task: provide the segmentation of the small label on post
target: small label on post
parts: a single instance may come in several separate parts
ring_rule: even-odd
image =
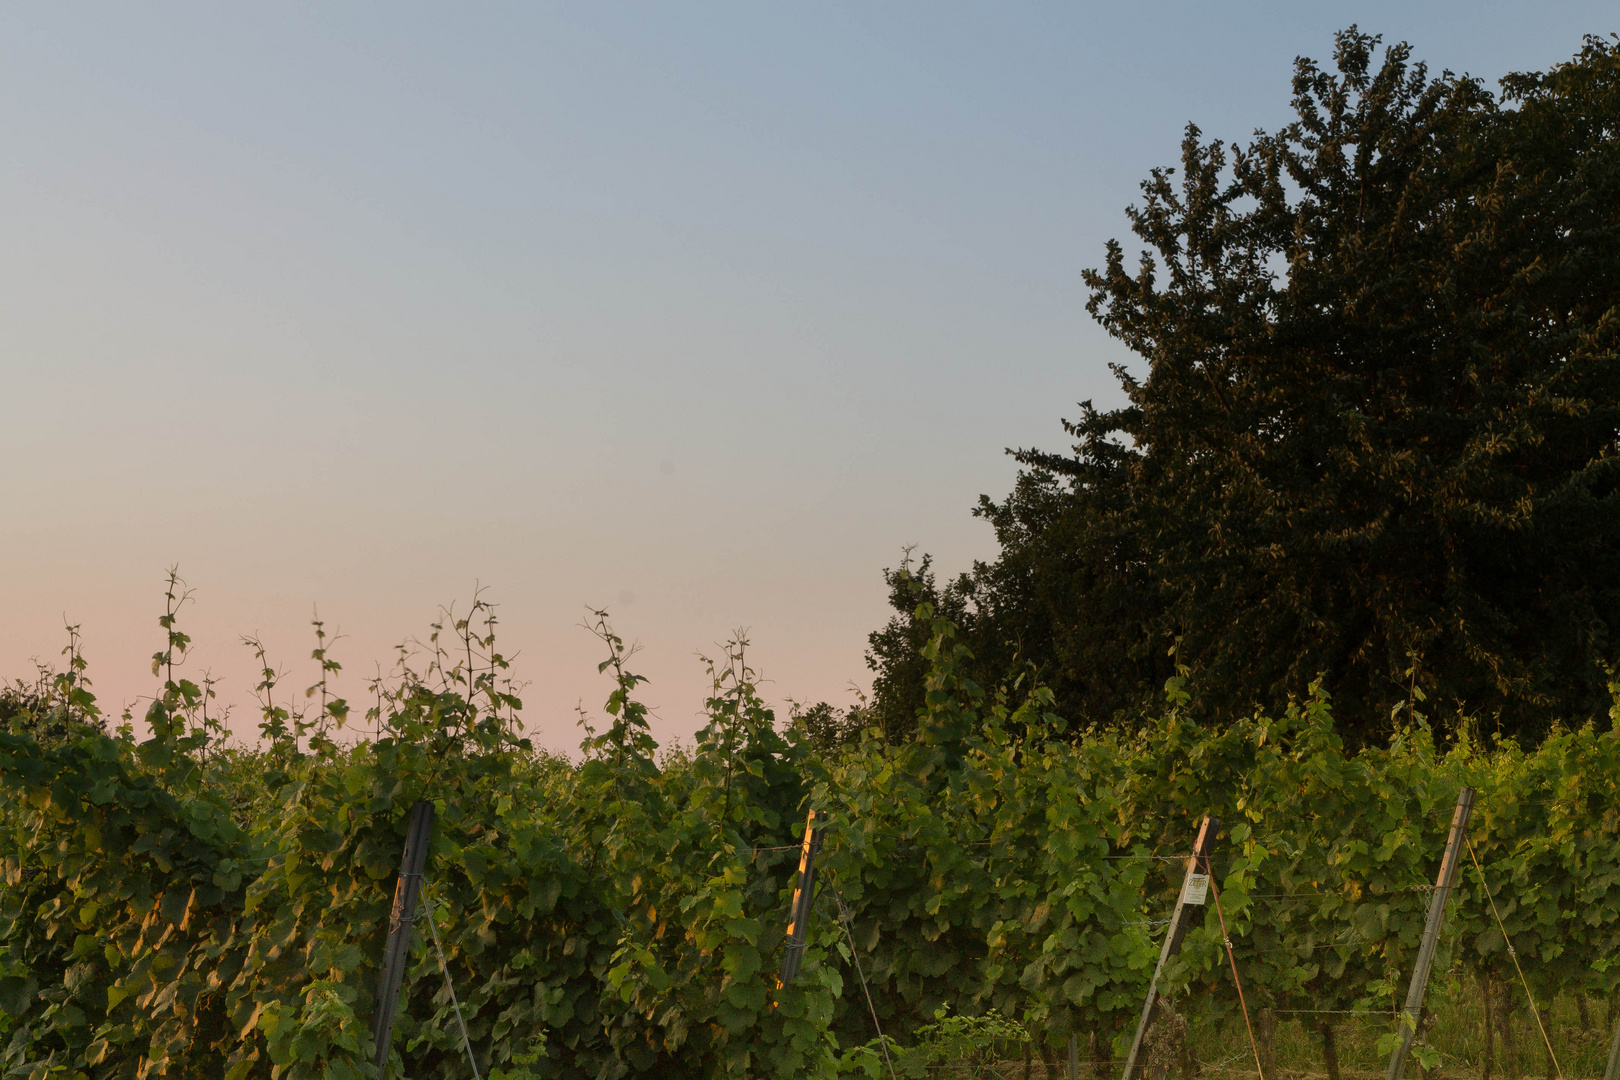
[[[1188,874],[1185,880],[1183,899],[1183,904],[1201,906],[1205,904],[1209,885],[1209,876],[1205,874]]]

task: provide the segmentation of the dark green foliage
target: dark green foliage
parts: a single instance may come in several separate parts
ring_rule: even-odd
[[[801,731],[809,744],[820,754],[831,757],[841,751],[857,746],[873,731],[880,739],[888,740],[890,735],[864,704],[841,709],[823,701],[807,706],[794,704],[789,722]],[[915,715],[907,725],[895,727],[894,737],[904,739],[915,729]]]
[[[909,549],[907,559],[898,570],[884,571],[885,582],[890,590],[890,603],[899,613],[884,628],[870,635],[867,662],[874,673],[873,692],[867,710],[870,723],[891,740],[906,741],[916,731],[919,716],[925,711],[928,663],[923,654],[929,639],[929,624],[912,616],[919,603],[959,626],[978,626],[964,598],[965,590],[960,587],[940,589],[931,568],[932,558],[926,555],[912,568]],[[993,681],[1012,667],[1012,656],[997,652],[991,662],[1001,666],[977,665]]]
[[[1190,667],[1204,715],[1224,720],[1280,705],[1320,675],[1353,739],[1379,738],[1414,686],[1449,716],[1465,706],[1503,732],[1537,738],[1555,721],[1604,717],[1620,607],[1620,355],[1620,44],[1595,38],[1566,66],[1503,80],[1500,98],[1469,77],[1431,76],[1407,54],[1352,29],[1338,36],[1335,73],[1301,59],[1294,82],[1295,123],[1230,148],[1188,127],[1179,170],[1154,170],[1129,218],[1143,252],[1133,267],[1123,246],[1111,242],[1103,269],[1088,273],[1089,312],[1143,361],[1140,371],[1115,369],[1129,402],[1113,411],[1082,406],[1072,454],[1018,451],[1026,470],[1006,500],[982,502],[1003,554],[942,590],[937,602],[958,611],[982,676],[1034,661],[1066,713],[1105,722],[1149,700],[1177,663]],[[912,708],[920,683],[899,640],[910,628],[904,614],[873,638],[879,715]]]

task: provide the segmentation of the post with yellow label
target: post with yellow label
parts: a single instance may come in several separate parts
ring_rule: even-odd
[[[1207,815],[1198,831],[1193,853],[1186,865],[1186,875],[1170,920],[1165,938],[1126,1062],[1122,1080],[1139,1080],[1144,1062],[1144,1040],[1158,1011],[1160,978],[1166,963],[1178,953],[1198,907],[1206,903],[1212,869],[1210,861],[1220,821]]]

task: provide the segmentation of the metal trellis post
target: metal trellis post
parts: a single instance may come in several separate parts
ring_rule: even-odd
[[[1400,1080],[1412,1044],[1421,1018],[1425,993],[1448,900],[1456,879],[1475,792],[1472,788],[1465,787],[1459,793],[1445,850],[1437,877],[1412,979],[1405,1005],[1401,1013],[1402,1037],[1389,1062],[1387,1080]]]
[[[376,999],[373,1034],[375,1054],[379,1077],[386,1075],[388,1052],[399,1003],[399,993],[408,961],[413,924],[432,831],[434,810],[432,802],[420,801],[413,805],[390,917],[389,931],[383,955]]]
[[[1122,1080],[1137,1080],[1141,1072],[1145,1037],[1157,1013],[1159,1002],[1159,980],[1165,966],[1179,951],[1192,922],[1194,908],[1204,905],[1212,869],[1210,861],[1220,821],[1207,815],[1199,830],[1192,855],[1187,862],[1186,875],[1175,906],[1125,1065]]]
[[[817,813],[810,809],[802,842],[798,882],[792,899],[789,922],[779,977],[779,986],[785,986],[798,974],[807,938],[811,906],[815,893],[815,861],[821,847],[822,829],[817,823]]]

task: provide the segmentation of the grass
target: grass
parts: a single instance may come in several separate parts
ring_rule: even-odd
[[[1591,1000],[1584,1025],[1575,995],[1561,995],[1542,1016],[1560,1068],[1555,1072],[1521,986],[1512,986],[1512,1012],[1492,1043],[1490,1069],[1486,1072],[1485,999],[1480,983],[1470,980],[1442,984],[1437,977],[1428,997],[1433,1019],[1422,1035],[1423,1042],[1440,1053],[1439,1067],[1424,1074],[1413,1059],[1406,1068],[1406,1080],[1519,1080],[1561,1075],[1567,1080],[1600,1080],[1605,1073],[1613,1029],[1611,1015],[1603,1001]],[[1193,1022],[1189,1034],[1194,1076],[1207,1080],[1258,1080],[1255,1061],[1242,1018],[1217,1024]],[[1321,1015],[1278,1015],[1266,1080],[1302,1080],[1328,1077],[1323,1042],[1316,1026]],[[1387,1073],[1388,1057],[1377,1052],[1377,1042],[1394,1027],[1390,1014],[1332,1014],[1341,1080],[1380,1080]],[[1011,1080],[1059,1080],[1067,1074],[1061,1063],[1051,1074],[1037,1057],[1028,1064],[1010,1060],[982,1066],[948,1065],[936,1067],[931,1076]],[[1081,1061],[1081,1080],[1118,1080],[1124,1061]],[[1164,1071],[1161,1080],[1193,1080],[1183,1068]]]
[[[1612,1032],[1602,1002],[1589,1002],[1587,1024],[1583,1026],[1575,995],[1562,995],[1542,1017],[1560,1068],[1554,1069],[1541,1034],[1526,1004],[1521,986],[1513,997],[1515,1007],[1487,1053],[1484,998],[1480,985],[1471,981],[1432,993],[1433,1021],[1422,1034],[1423,1043],[1439,1052],[1440,1062],[1426,1080],[1446,1077],[1509,1080],[1530,1077],[1601,1078],[1605,1072]],[[1341,1076],[1346,1080],[1385,1076],[1389,1056],[1378,1053],[1377,1042],[1394,1027],[1389,1013],[1332,1016]],[[1317,1030],[1318,1015],[1279,1015],[1273,1047],[1276,1079],[1327,1076],[1323,1042]],[[1202,1075],[1230,1080],[1256,1076],[1253,1053],[1240,1020],[1215,1030],[1193,1028],[1193,1040]],[[1420,1076],[1416,1061],[1408,1063],[1406,1077]]]

